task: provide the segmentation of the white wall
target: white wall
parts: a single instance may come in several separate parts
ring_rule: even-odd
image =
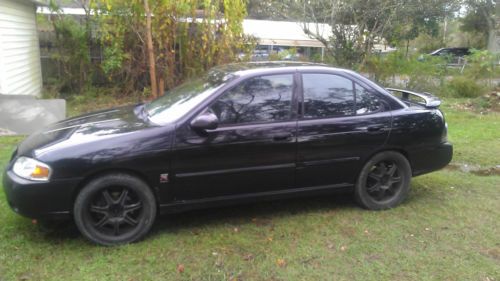
[[[35,4],[27,0],[0,0],[0,94],[17,95],[26,95],[39,96],[41,93],[42,81],[40,60],[39,43],[36,23]]]

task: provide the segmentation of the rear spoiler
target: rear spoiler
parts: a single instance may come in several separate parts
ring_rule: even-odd
[[[408,104],[414,104],[421,105],[427,108],[437,108],[441,105],[441,100],[435,96],[429,93],[423,92],[425,93],[419,93],[402,89],[386,88],[388,91],[392,92],[397,97],[404,102]]]

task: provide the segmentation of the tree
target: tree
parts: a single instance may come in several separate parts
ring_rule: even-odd
[[[356,63],[362,62],[370,53],[375,43],[387,38],[393,41],[411,40],[417,36],[420,31],[436,29],[437,24],[449,11],[448,6],[458,0],[423,0],[419,1],[407,0],[320,0],[313,1],[303,0],[291,0],[279,1],[275,0],[272,6],[278,14],[281,10],[282,16],[291,20],[298,19],[302,22],[304,31],[311,37],[323,43],[325,49],[335,60],[337,64],[349,67]],[[327,24],[330,32],[325,32],[323,24]]]
[[[182,82],[185,78],[196,75],[205,70],[215,65],[234,61],[238,53],[247,49],[246,40],[243,34],[242,22],[246,14],[245,0],[164,0],[160,1],[144,0],[101,0],[103,4],[98,9],[102,42],[105,52],[104,71],[113,79],[126,80],[130,88],[139,88],[149,81],[152,95],[156,96]],[[149,73],[149,79],[144,79],[144,73]]]
[[[454,1],[446,0],[442,1],[430,0],[421,0],[406,4],[403,8],[399,10],[394,20],[386,31],[384,38],[393,45],[404,46],[406,55],[407,57],[410,41],[415,39],[421,34],[426,34],[434,37],[439,34],[440,23],[443,23],[446,28],[449,17],[453,17],[453,13],[459,10],[460,6],[459,1]],[[443,38],[442,44],[444,44],[445,38]]]
[[[462,24],[461,29],[464,31],[484,34],[487,39],[487,47],[489,51],[496,53],[500,52],[500,6],[493,0],[466,0],[465,3],[467,7],[468,11],[466,15],[462,20]]]
[[[275,1],[249,0],[247,2],[247,10],[248,18],[252,19],[269,20],[284,20],[290,17],[284,17],[282,12],[277,10],[275,6],[281,4]]]
[[[309,4],[302,2],[303,23],[304,31],[324,44],[327,51],[334,57],[337,64],[344,66],[351,67],[355,63],[361,62],[371,50],[376,40],[380,38],[384,33],[386,29],[394,18],[395,12],[404,3],[397,3],[401,1],[373,0],[364,1],[360,0],[349,1],[339,0],[334,0],[330,1],[322,0]],[[324,37],[325,33],[318,27],[318,23],[327,23],[332,31],[330,37]],[[310,20],[315,24],[307,24]]]
[[[64,15],[56,1],[52,0],[49,3],[49,8],[51,12],[49,19],[55,34],[55,44],[57,48],[57,53],[53,54],[52,58],[58,63],[64,74],[61,74],[60,88],[59,91],[66,92],[75,92],[82,93],[86,86],[90,84],[92,76],[93,68],[90,55],[90,50],[92,39],[92,35],[90,26],[91,20],[87,13],[87,8],[90,3],[86,0],[76,1],[85,9],[86,13],[84,21],[85,25],[82,25],[72,17]]]

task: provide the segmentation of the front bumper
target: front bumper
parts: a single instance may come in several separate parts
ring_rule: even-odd
[[[9,170],[5,170],[3,177],[3,186],[9,206],[17,213],[30,218],[48,219],[69,218],[71,213],[73,202],[73,195],[79,181],[79,179],[58,180],[52,180],[48,182],[37,182],[24,179],[19,177]]]

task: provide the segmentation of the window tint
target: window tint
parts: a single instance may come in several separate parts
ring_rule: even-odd
[[[304,118],[324,118],[337,116],[352,115],[354,114],[354,99],[353,82],[350,80],[337,75],[323,74],[303,74],[304,104]]]
[[[356,114],[366,114],[376,112],[383,110],[383,104],[379,98],[375,95],[371,93],[361,86],[355,83],[356,101]]]
[[[209,108],[218,116],[220,124],[233,124],[280,121],[290,119],[293,82],[293,74],[287,74],[285,75],[275,75],[255,77],[244,81],[224,94]]]

